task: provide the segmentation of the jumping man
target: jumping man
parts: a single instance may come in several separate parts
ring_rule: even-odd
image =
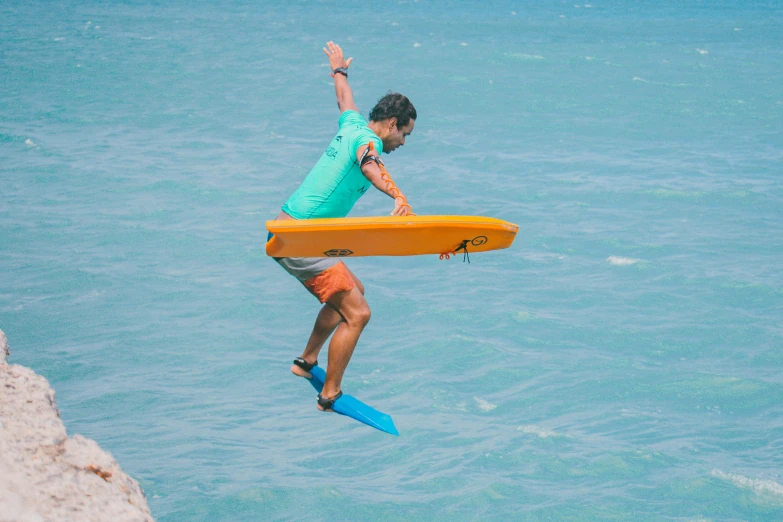
[[[417,113],[408,98],[400,94],[390,93],[381,98],[369,115],[369,124],[358,112],[347,78],[352,58],[345,59],[341,48],[331,40],[323,50],[329,58],[340,113],[338,133],[300,186],[283,206],[277,220],[345,217],[356,202],[371,185],[395,199],[392,216],[407,216],[412,212],[404,195],[382,177],[381,151],[388,154],[404,144],[406,138],[413,130]],[[361,333],[370,320],[370,308],[364,297],[364,286],[341,260],[333,258],[274,258],[286,271],[295,277],[323,304],[302,355],[294,361],[291,371],[301,377],[312,378],[310,371],[317,363],[318,354],[328,338],[332,335],[329,346],[326,379],[321,393],[318,397],[318,408],[330,412],[334,403],[341,395],[341,381]]]

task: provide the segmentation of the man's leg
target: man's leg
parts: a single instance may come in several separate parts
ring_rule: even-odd
[[[311,334],[304,351],[300,357],[311,364],[316,362],[320,351],[328,338],[334,331],[343,319],[342,317],[332,305],[327,302],[322,307],[317,317]],[[312,378],[311,374],[303,369],[296,365],[292,365],[291,370],[295,375],[307,378]],[[346,267],[362,295],[364,295],[364,287],[360,280]]]
[[[371,315],[369,307],[358,287],[354,287],[352,290],[337,293],[327,302],[335,308],[343,319],[339,324],[330,341],[326,379],[321,394],[323,398],[331,399],[340,391],[341,381],[361,333],[369,321]]]
[[[300,357],[311,364],[316,362],[321,349],[331,334],[342,320],[340,314],[330,305],[326,302],[322,307],[316,319],[312,332],[304,350]],[[292,365],[291,371],[300,377],[311,378],[311,374],[303,369],[296,365]]]

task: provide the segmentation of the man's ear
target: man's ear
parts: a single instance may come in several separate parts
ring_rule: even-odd
[[[388,120],[389,122],[388,127],[390,131],[397,127],[397,125],[398,119],[395,117],[393,117]]]

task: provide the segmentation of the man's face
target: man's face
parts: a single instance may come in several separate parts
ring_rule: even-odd
[[[414,128],[415,120],[411,119],[407,125],[399,129],[396,124],[396,118],[392,118],[389,122],[390,124],[389,131],[387,136],[383,143],[385,153],[390,153],[405,144],[406,137],[411,134]]]

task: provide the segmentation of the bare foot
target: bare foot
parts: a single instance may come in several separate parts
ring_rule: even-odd
[[[313,378],[312,374],[308,371],[305,370],[294,364],[291,368],[291,372],[296,375],[304,378],[311,379]]]

